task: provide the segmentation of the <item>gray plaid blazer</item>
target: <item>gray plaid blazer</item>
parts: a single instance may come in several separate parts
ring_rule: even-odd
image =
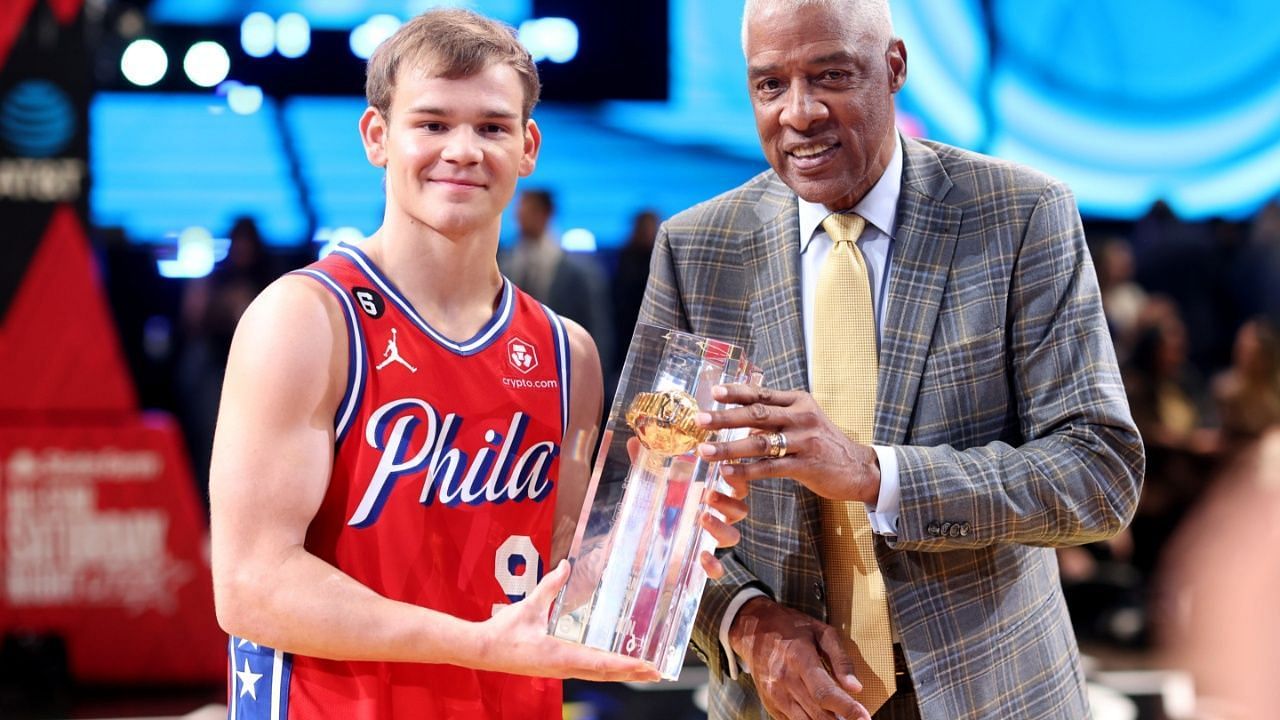
[[[874,440],[894,447],[900,463],[901,513],[897,537],[876,539],[891,606],[925,720],[965,718],[1085,718],[1089,714],[1074,635],[1063,601],[1053,547],[1102,540],[1120,531],[1133,516],[1144,467],[1144,451],[1125,399],[1075,201],[1064,185],[1031,170],[943,145],[904,138],[904,170],[883,320]],[[770,387],[807,390],[805,347],[802,330],[797,197],[770,170],[731,191],[670,218],[659,232],[641,321],[725,339],[749,347]],[[817,541],[820,530],[817,497],[790,479],[755,482],[740,544],[725,556],[728,577],[707,586],[693,643],[712,670],[712,718],[764,718],[750,675],[729,679],[717,633],[726,605],[743,586],[757,586],[784,604],[825,620],[824,585]]]

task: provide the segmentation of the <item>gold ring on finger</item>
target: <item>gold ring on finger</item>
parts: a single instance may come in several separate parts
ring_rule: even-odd
[[[786,456],[788,451],[788,446],[785,434],[781,432],[771,432],[764,435],[767,443],[766,456],[772,458],[781,458]]]

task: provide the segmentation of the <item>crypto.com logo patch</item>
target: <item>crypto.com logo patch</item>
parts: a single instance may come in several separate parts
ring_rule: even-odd
[[[509,363],[517,370],[523,374],[527,374],[538,366],[537,352],[532,344],[518,337],[510,340],[507,344]]]

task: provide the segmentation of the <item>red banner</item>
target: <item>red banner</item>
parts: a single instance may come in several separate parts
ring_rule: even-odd
[[[26,25],[31,12],[36,6],[36,0],[5,0],[0,6],[0,67],[3,67],[14,42]],[[78,16],[84,0],[49,0],[48,4],[58,22],[65,25],[70,23]]]
[[[80,680],[216,682],[225,675],[225,639],[214,619],[205,527],[177,429],[166,416],[144,416],[125,424],[17,428],[0,426],[0,631],[57,632],[66,639],[72,674]]]
[[[19,417],[72,417],[89,413],[136,413],[136,396],[88,242],[71,206],[61,205],[56,208],[0,327],[0,423],[8,412],[22,413]]]
[[[0,0],[0,177],[0,225],[6,232],[0,247],[0,636],[35,633],[60,636],[67,648],[71,674],[76,680],[102,682],[220,682],[225,676],[225,637],[216,625],[207,552],[207,527],[177,427],[167,416],[141,414],[82,220],[85,211],[89,65],[81,0]]]

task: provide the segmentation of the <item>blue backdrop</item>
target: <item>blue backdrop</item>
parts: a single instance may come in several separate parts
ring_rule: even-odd
[[[896,29],[908,46],[908,81],[899,98],[900,124],[910,132],[1030,164],[1070,184],[1085,215],[1126,220],[1140,216],[1160,198],[1186,219],[1250,215],[1280,191],[1280,12],[1272,0],[1093,0],[1018,2],[1011,0],[892,0]],[[100,93],[91,107],[92,219],[99,225],[120,225],[141,242],[165,242],[191,224],[222,233],[237,213],[257,215],[271,243],[303,242],[328,228],[349,226],[368,233],[381,219],[380,176],[366,165],[356,134],[361,88],[352,87],[350,99],[268,98],[252,116],[235,115],[219,95]],[[670,0],[670,93],[667,102],[616,101],[587,106],[546,104],[534,112],[546,134],[545,156],[527,185],[551,187],[560,197],[559,229],[585,228],[605,247],[621,242],[633,212],[648,205],[665,215],[724,190],[764,168],[746,93],[739,31],[741,0]],[[285,4],[313,15],[313,22],[350,26],[379,10],[406,16],[436,2],[425,0],[320,3],[293,1]],[[173,20],[203,17],[233,21],[252,4],[239,0],[157,0],[151,12]],[[532,10],[531,2],[505,0],[484,7],[515,22]]]

